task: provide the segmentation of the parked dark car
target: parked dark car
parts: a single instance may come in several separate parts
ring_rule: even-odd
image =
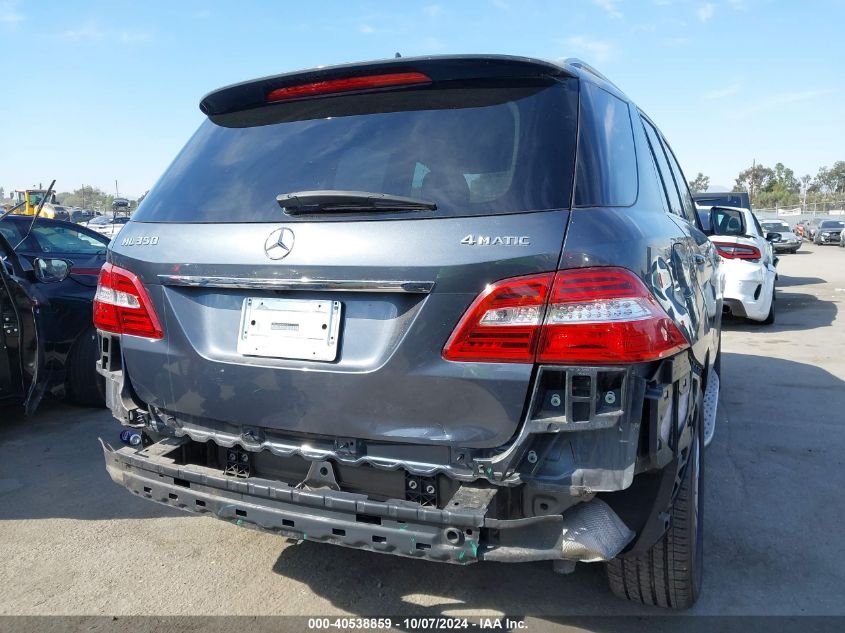
[[[92,323],[92,307],[99,271],[105,261],[108,239],[94,232],[69,222],[38,218],[28,234],[32,216],[8,216],[0,221],[0,313],[2,317],[2,340],[0,344],[0,401],[4,404],[24,404],[29,414],[35,409],[45,393],[66,397],[70,401],[89,406],[104,406],[104,379],[96,372],[95,363],[98,350],[96,335]]]
[[[696,204],[703,207],[711,207],[715,206],[726,207],[737,207],[752,210],[749,194],[744,192],[701,192],[692,194]]]
[[[78,224],[86,223],[94,218],[96,214],[93,211],[81,209],[83,210],[72,210],[70,213],[70,220],[75,223],[80,223]]]
[[[690,607],[700,592],[702,564],[701,480],[705,426],[714,424],[722,301],[718,255],[701,226],[681,168],[657,127],[616,87],[583,62],[552,63],[517,57],[473,56],[400,59],[310,70],[233,85],[208,94],[199,105],[208,118],[112,243],[94,305],[108,403],[119,422],[143,432],[143,447],[103,448],[110,477],[143,498],[282,534],[398,555],[459,564],[553,560],[558,571],[570,571],[576,562],[606,561],[612,591],[632,600],[674,608]]]
[[[819,245],[830,244],[839,244],[840,240],[840,236],[845,226],[845,221],[839,220],[822,220],[814,232],[813,240],[815,244]]]

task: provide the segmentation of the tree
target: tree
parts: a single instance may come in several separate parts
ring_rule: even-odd
[[[820,193],[833,193],[834,187],[833,177],[829,168],[825,166],[820,167],[814,181],[814,189]]]
[[[83,188],[77,189],[72,192],[64,192],[57,194],[57,197],[63,205],[98,210],[102,212],[110,212],[112,202],[114,198],[98,188],[88,185],[84,185]]]
[[[735,181],[734,191],[748,191],[752,196],[756,193],[764,191],[776,174],[773,169],[760,165],[754,165],[739,173]]]
[[[807,191],[810,187],[810,183],[812,182],[812,177],[810,174],[806,174],[799,179],[801,183],[803,191]]]
[[[832,193],[838,194],[845,193],[845,161],[836,161],[828,171],[829,186]]]
[[[802,201],[802,205],[806,208],[807,200],[807,195],[810,190],[810,184],[812,181],[812,175],[806,174],[800,178],[803,194]]]
[[[768,191],[773,191],[779,189],[782,191],[792,193],[798,193],[800,189],[799,181],[795,178],[793,170],[789,169],[779,162],[775,165],[773,178],[769,184]]]
[[[692,192],[704,192],[708,189],[710,182],[710,178],[699,172],[693,181],[688,182],[690,188]]]

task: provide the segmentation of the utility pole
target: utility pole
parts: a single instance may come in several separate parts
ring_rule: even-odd
[[[85,196],[84,198],[85,192],[85,186],[83,182],[81,192],[82,190],[82,208],[83,210],[86,208],[85,205]]]
[[[756,168],[756,157],[753,161],[750,179],[750,185],[749,202],[751,207],[753,208],[754,183]]]

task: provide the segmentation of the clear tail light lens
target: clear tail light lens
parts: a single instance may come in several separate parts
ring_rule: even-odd
[[[101,270],[93,307],[93,319],[95,327],[101,330],[114,333],[131,335],[154,339],[163,339],[163,332],[149,296],[140,280],[134,273],[106,262]]]
[[[664,358],[685,349],[689,344],[672,320],[656,301],[641,280],[628,270],[608,267],[566,270],[542,275],[504,280],[488,287],[475,301],[464,316],[444,349],[443,356],[448,360],[468,362],[540,362],[545,363],[604,364],[642,362]]]

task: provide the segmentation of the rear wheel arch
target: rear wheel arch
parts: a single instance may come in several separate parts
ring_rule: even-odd
[[[606,563],[606,569],[610,588],[616,596],[650,605],[676,609],[686,609],[695,604],[701,589],[703,570],[703,465],[703,384],[699,379],[695,405],[696,429],[686,463],[679,474],[677,492],[667,512],[670,521],[668,529],[649,549],[634,555],[622,556]]]

